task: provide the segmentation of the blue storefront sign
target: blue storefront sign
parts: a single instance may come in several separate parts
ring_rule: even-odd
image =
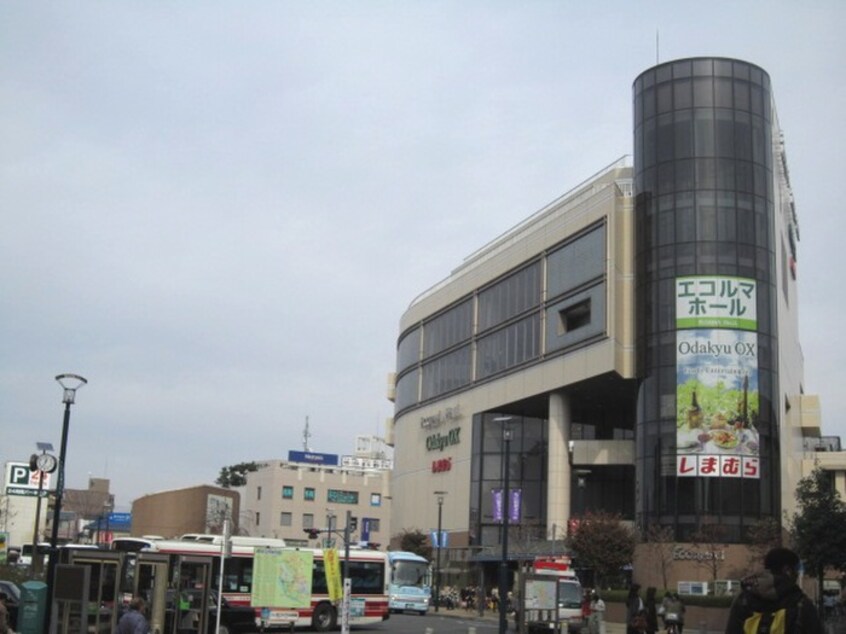
[[[337,466],[339,463],[339,456],[335,454],[327,454],[312,452],[295,451],[291,450],[288,455],[288,462],[294,462],[320,465]]]

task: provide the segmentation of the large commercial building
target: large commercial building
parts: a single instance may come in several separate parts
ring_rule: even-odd
[[[644,71],[634,82],[634,160],[620,159],[467,258],[448,278],[417,297],[402,317],[393,390],[395,465],[392,486],[393,526],[432,528],[439,511],[434,491],[447,491],[442,508],[443,529],[449,531],[449,571],[466,571],[498,558],[506,519],[510,562],[559,550],[568,527],[589,509],[618,513],[641,531],[656,525],[672,531],[675,542],[671,581],[708,579],[711,573],[696,564],[719,556],[724,577],[736,579],[749,562],[749,530],[765,518],[781,519],[795,508],[794,487],[822,454],[841,494],[846,494],[845,461],[837,438],[820,438],[819,399],[805,394],[797,312],[798,223],[768,74],[753,64],[721,57],[672,61]],[[633,563],[637,579],[657,586],[656,566],[638,565],[646,550],[640,546]],[[703,549],[701,536],[707,526],[720,549]]]

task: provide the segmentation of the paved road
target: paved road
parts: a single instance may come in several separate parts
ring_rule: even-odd
[[[494,612],[487,612],[480,618],[475,612],[460,610],[441,610],[437,613],[431,612],[425,616],[409,614],[394,614],[386,621],[371,625],[352,626],[351,634],[362,634],[369,632],[380,634],[458,634],[498,634],[499,615]],[[826,623],[826,634],[846,634],[846,617]],[[605,634],[625,634],[626,629],[623,623],[605,623]],[[722,634],[722,632],[704,632],[690,625],[685,628],[685,634]],[[515,633],[513,618],[508,621],[508,633]]]

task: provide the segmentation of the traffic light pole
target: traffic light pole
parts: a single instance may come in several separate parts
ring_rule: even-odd
[[[349,553],[350,549],[351,535],[357,528],[357,519],[351,515],[351,511],[347,510],[346,515],[346,524],[342,533],[331,528],[325,529],[304,529],[311,539],[316,539],[321,533],[330,534],[334,534],[342,537],[344,544],[344,556],[342,572],[343,582],[343,595],[341,607],[341,630],[342,634],[350,634],[350,608],[351,580],[349,576]]]
[[[349,634],[350,630],[350,604],[351,582],[349,575],[349,560],[350,536],[352,520],[351,511],[347,509],[346,516],[346,523],[344,531],[344,544],[345,548],[343,572],[344,582],[344,589],[342,609],[342,625],[341,630],[342,634]]]

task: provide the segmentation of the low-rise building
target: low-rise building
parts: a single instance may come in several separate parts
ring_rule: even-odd
[[[233,535],[239,532],[238,520],[240,513],[240,495],[238,491],[209,485],[198,486],[149,494],[132,501],[132,536],[155,535],[167,538],[175,538],[187,533],[205,533],[222,534],[225,519],[231,520]]]
[[[266,460],[258,462],[259,470],[248,474],[243,493],[241,531],[254,536],[283,538],[290,545],[318,545],[306,532],[313,529],[337,531],[330,536],[323,534],[323,539],[334,539],[339,546],[348,513],[358,525],[352,533],[353,541],[377,543],[384,549],[390,538],[390,478],[393,462],[383,441],[375,437],[359,436],[355,454],[344,456],[307,451],[289,451],[288,460]]]

